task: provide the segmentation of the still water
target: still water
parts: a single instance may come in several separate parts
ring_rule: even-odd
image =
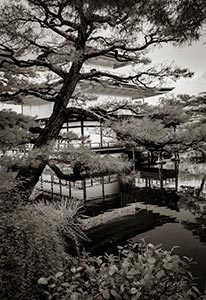
[[[110,203],[105,203],[101,206],[102,214],[95,217],[98,221],[96,228],[89,231],[90,238],[94,240],[95,249],[94,253],[101,254],[101,251],[115,251],[112,245],[123,244],[129,239],[135,242],[143,238],[149,243],[156,245],[161,243],[163,249],[170,250],[174,246],[179,246],[174,251],[181,256],[185,256],[192,257],[196,263],[191,268],[193,275],[197,277],[196,281],[200,290],[204,291],[206,279],[206,201],[202,200],[198,201],[194,198],[183,193],[178,195],[174,192],[167,192],[162,196],[159,190],[147,189],[143,187],[137,188],[131,193],[123,196],[119,202],[115,201]],[[184,186],[197,187],[200,185],[201,177],[182,174],[179,178],[179,190]]]

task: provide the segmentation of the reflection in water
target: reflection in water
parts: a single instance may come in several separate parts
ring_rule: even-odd
[[[201,243],[199,239],[195,238],[192,232],[186,229],[184,225],[180,223],[167,223],[160,227],[157,227],[142,234],[136,236],[131,240],[137,241],[141,238],[145,238],[146,242],[156,244],[162,244],[162,249],[170,250],[174,245],[179,246],[173,252],[179,255],[182,256],[192,257],[196,263],[191,267],[193,275],[198,278],[196,281],[200,289],[204,291],[206,279],[206,246]]]
[[[142,237],[146,238],[146,241],[155,244],[161,244],[164,249],[170,249],[174,246],[180,246],[174,251],[180,255],[185,255],[194,259],[198,263],[192,266],[192,271],[195,277],[200,277],[197,281],[199,289],[204,290],[206,278],[206,201],[196,201],[194,197],[189,197],[185,194],[178,194],[170,190],[169,191],[149,188],[136,188],[127,194],[123,193],[120,199],[101,203],[101,212],[108,210],[110,211],[102,214],[102,222],[95,227],[88,230],[89,236],[94,242],[90,246],[94,253],[99,255],[104,251],[110,252],[115,250],[115,245],[124,243],[129,239],[136,241]],[[98,205],[96,207],[100,208]]]

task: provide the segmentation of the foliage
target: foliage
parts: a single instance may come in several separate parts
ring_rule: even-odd
[[[102,300],[106,299],[151,300],[179,300],[200,299],[200,294],[196,287],[192,285],[192,277],[188,270],[191,260],[185,257],[181,258],[170,251],[163,251],[159,246],[155,247],[151,244],[146,245],[142,244],[130,244],[124,247],[119,247],[119,251],[118,256],[105,254],[103,257],[92,257],[87,255],[74,261],[72,266],[70,265],[65,272],[57,273],[56,276],[51,276],[46,278],[41,277],[38,282],[41,287],[44,286],[49,299],[85,299],[95,299]]]
[[[24,207],[19,207],[14,211],[5,212],[5,206],[1,207],[0,230],[1,237],[0,244],[0,262],[1,266],[0,271],[0,290],[2,300],[15,299],[22,300],[33,299],[37,300],[42,299],[37,289],[36,282],[40,276],[49,276],[60,270],[64,270],[64,265],[71,263],[72,259],[71,257],[72,249],[76,251],[75,247],[77,242],[79,243],[80,239],[84,237],[76,214],[79,208],[79,203],[73,199],[70,203],[66,202],[56,205],[47,203],[47,204],[40,203],[36,205],[28,205]],[[66,245],[66,240],[70,251],[68,255]]]
[[[29,128],[36,125],[36,124],[33,118],[25,116],[21,114],[17,114],[16,112],[6,110],[2,110],[1,112],[0,110],[0,149],[1,151],[5,151],[17,146],[26,145],[24,144],[29,143],[33,135],[29,132]]]
[[[83,227],[80,222],[79,219],[80,216],[79,211],[83,206],[81,200],[71,198],[65,200],[63,199],[59,202],[50,203],[48,202],[40,202],[33,205],[39,214],[44,216],[57,230],[67,241],[68,246],[70,249],[69,253],[74,252],[78,253],[79,251],[78,247],[79,247],[79,241],[88,240],[83,230]],[[71,245],[74,247],[73,251]]]
[[[170,96],[168,97],[166,96],[161,98],[160,97],[158,105],[154,106],[155,107],[150,107],[150,111],[149,115],[151,119],[157,119],[161,120],[166,127],[171,127],[176,128],[178,125],[183,124],[188,121],[189,117],[187,113],[183,110],[184,106],[180,101],[178,96]]]
[[[54,103],[53,110],[48,122],[35,141],[34,151],[43,147],[59,137],[60,131],[65,121],[65,116],[70,114],[68,107],[74,100],[80,92],[84,94],[88,92],[88,83],[92,82],[96,85],[107,84],[115,85],[124,84],[136,85],[144,89],[148,87],[156,89],[168,78],[175,80],[182,76],[192,76],[191,72],[186,69],[175,68],[166,66],[154,66],[147,57],[147,50],[159,44],[170,42],[177,44],[187,41],[198,39],[203,24],[205,20],[205,8],[204,1],[192,0],[188,1],[150,0],[111,1],[75,0],[71,1],[57,0],[46,1],[38,0],[14,0],[7,3],[3,1],[0,12],[2,16],[0,27],[0,97],[1,101],[13,101],[18,103],[30,101],[41,100]],[[32,163],[20,168],[17,178],[19,189],[30,192],[37,182],[46,164],[46,160],[37,160],[35,167]],[[113,70],[107,71],[87,68],[87,64],[105,55],[110,57],[115,64],[130,64],[128,75],[121,75]]]
[[[130,169],[130,165],[128,161],[124,160],[120,157],[115,157],[111,155],[101,155],[96,153],[84,145],[80,145],[75,147],[73,145],[69,145],[66,150],[58,151],[58,156],[56,157],[54,156],[51,161],[59,163],[66,168],[72,168],[77,171],[83,176],[86,174],[90,176],[105,174],[112,174],[116,173],[119,174],[122,172],[128,172]]]
[[[127,120],[123,120],[110,122],[110,125],[116,133],[120,143],[129,147],[139,149],[145,149],[151,151],[187,152],[193,150],[204,160],[206,156],[206,126],[204,120],[205,101],[204,99],[205,95],[200,95],[196,97],[185,95],[180,95],[176,97],[173,96],[160,98],[159,104],[154,106],[140,106],[134,103],[133,105],[128,103],[118,105],[120,110],[123,107],[132,111],[132,116]],[[118,111],[118,106],[117,104],[114,111]]]
[[[8,4],[4,3],[1,8],[2,17],[0,48],[2,61],[1,66],[2,86],[1,84],[2,99],[7,100],[11,98],[19,101],[24,95],[31,95],[47,101],[54,101],[63,84],[61,79],[70,71],[71,62],[81,62],[109,53],[113,56],[116,61],[139,63],[143,67],[148,60],[145,56],[144,50],[150,46],[170,41],[177,43],[193,38],[197,38],[201,27],[202,3],[196,4],[196,14],[186,15],[189,6],[182,1],[170,5],[170,1],[130,1],[126,4],[122,1],[108,1],[102,6],[101,2],[88,1],[83,4],[81,0],[75,1],[50,1],[44,4],[40,1],[27,0],[15,2]],[[168,66],[162,72],[159,68],[151,67],[131,77],[138,84],[151,82],[148,77],[158,78],[158,74],[176,78],[182,75],[189,75],[188,71],[177,69],[173,74]],[[94,79],[100,77],[102,72],[89,72],[88,76],[79,77],[78,81],[84,79]],[[101,78],[109,78],[113,81],[126,81],[120,76],[110,75],[103,72]],[[84,60],[79,57],[81,50],[83,50]],[[40,82],[37,80],[40,74],[44,80]],[[139,40],[135,39],[137,32]],[[194,0],[191,0],[191,7]]]
[[[193,145],[192,150],[194,150],[196,154],[196,157],[199,157],[201,162],[206,162],[206,124],[205,120],[206,102],[206,98],[205,94],[201,94],[203,95],[199,95],[196,97],[191,97],[188,102],[186,108],[188,113],[190,114],[192,126],[196,132],[196,135],[199,136],[199,142]]]
[[[146,149],[152,151],[161,151],[169,145],[172,145],[178,142],[173,128],[169,128],[164,125],[161,120],[155,119],[157,120],[152,120],[149,118],[137,119],[139,118],[132,118],[121,122],[117,122],[112,125],[113,130],[117,133],[117,137],[121,140],[128,146],[138,148]]]
[[[7,192],[11,187],[12,189],[12,185],[14,178],[14,177],[16,174],[11,173],[13,172],[6,172],[4,168],[2,166],[0,169],[0,192]]]

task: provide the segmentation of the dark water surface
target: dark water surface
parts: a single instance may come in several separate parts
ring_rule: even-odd
[[[124,244],[129,239],[135,242],[143,237],[147,243],[151,243],[155,245],[162,244],[162,248],[168,250],[175,246],[179,246],[174,251],[181,256],[185,256],[192,257],[196,263],[191,268],[193,275],[198,278],[196,281],[200,290],[204,292],[206,279],[206,201],[201,200],[197,201],[192,196],[185,194],[177,194],[172,191],[166,192],[162,194],[159,190],[155,190],[141,187],[143,188],[137,188],[131,193],[126,195],[122,195],[121,199],[117,201],[113,201],[102,204],[100,209],[106,212],[101,215],[101,218],[105,218],[111,214],[109,221],[102,224],[93,229],[89,230],[89,236],[93,241],[93,253],[99,255],[104,251],[111,252],[115,252],[115,248],[117,244]],[[188,176],[184,174],[183,178],[179,178],[179,186],[185,186],[185,185],[197,187],[200,183],[202,177]]]
[[[194,281],[196,281],[200,290],[204,291],[205,287],[206,277],[206,246],[200,242],[200,240],[194,236],[192,232],[187,229],[180,223],[168,223],[154,229],[150,230],[145,233],[137,235],[133,238],[133,241],[137,241],[141,238],[143,238],[147,241],[155,245],[161,243],[163,249],[170,250],[174,246],[178,245],[178,248],[175,248],[174,253],[179,254],[177,255],[191,257],[194,259],[195,263],[191,268],[193,275],[198,279]]]

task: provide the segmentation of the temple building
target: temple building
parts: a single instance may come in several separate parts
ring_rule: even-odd
[[[102,176],[95,178],[90,178],[73,182],[58,179],[50,169],[46,168],[37,185],[37,189],[42,192],[50,193],[52,198],[56,196],[65,197],[65,196],[83,199],[85,202],[94,199],[111,197],[120,193],[121,189],[117,174],[113,174],[109,176]],[[164,94],[171,91],[174,88],[158,88],[160,89],[142,87],[132,84],[126,84],[114,82],[111,80],[100,80],[96,82],[81,81],[77,87],[78,92],[84,95],[90,104],[95,103],[102,103],[106,101],[119,101],[123,100],[134,101]],[[75,113],[68,118],[62,128],[61,136],[70,131],[76,133],[79,137],[90,136],[86,145],[93,151],[103,154],[108,153],[117,157],[126,150],[114,144],[115,139],[104,137],[102,123],[89,117],[85,117]],[[44,125],[51,114],[53,107],[53,103],[44,101],[38,98],[31,96],[27,96],[20,105],[20,109],[22,114],[35,117],[37,120],[41,120]],[[117,61],[110,55],[105,55],[89,61],[85,66],[85,70],[95,68],[94,70],[111,70],[115,72],[119,72],[128,66],[125,63]],[[144,178],[145,174],[143,171],[142,179],[147,185],[151,185],[152,178]],[[126,153],[133,162],[135,167],[136,153]],[[160,186],[165,178],[156,176],[154,180],[160,180]],[[66,142],[59,142],[57,147],[65,147]],[[173,175],[170,174],[170,178],[173,178]],[[135,182],[140,181],[140,177]],[[9,103],[12,104],[11,100]]]

